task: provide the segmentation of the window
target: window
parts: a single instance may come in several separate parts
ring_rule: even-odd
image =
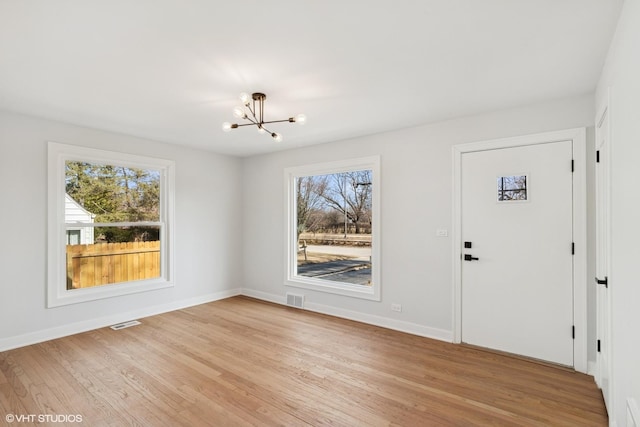
[[[173,162],[159,159],[54,143],[49,143],[49,187],[48,300],[48,306],[52,307],[167,287],[172,285],[172,257]]]
[[[66,233],[67,235],[67,245],[76,245],[80,244],[81,238],[81,230],[72,230],[68,229]]]
[[[527,188],[527,175],[519,175],[517,176],[501,176],[497,178],[497,201],[501,202],[506,201],[525,201],[528,199]]]
[[[380,300],[379,249],[379,157],[369,157],[358,159],[290,168],[285,171],[286,178],[288,211],[287,224],[288,235],[286,248],[287,270],[286,285],[368,299]]]

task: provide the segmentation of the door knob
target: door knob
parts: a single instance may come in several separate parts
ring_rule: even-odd
[[[479,260],[479,258],[475,257],[474,257],[470,254],[465,254],[464,256],[464,260],[466,261],[470,261]]]

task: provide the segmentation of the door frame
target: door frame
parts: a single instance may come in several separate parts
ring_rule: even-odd
[[[608,154],[599,160],[605,168],[608,197],[604,206],[597,206],[601,201],[596,198],[596,211],[603,209],[607,220],[602,224],[605,228],[607,234],[603,250],[606,255],[606,270],[609,281],[611,280],[611,195],[611,165],[612,135],[611,126],[612,122],[611,109],[611,89],[609,86],[601,104],[596,111],[595,122],[595,135],[599,134],[598,129],[605,117],[608,121]],[[611,330],[612,320],[611,303],[613,291],[610,285],[607,289],[608,296],[607,325],[601,325],[601,312],[600,289],[596,289],[596,311],[595,315],[596,321],[596,339],[601,340],[600,332],[603,327],[607,328],[608,335],[602,344],[606,349],[608,355],[607,366],[602,366],[603,361],[598,353],[596,354],[594,378],[597,386],[602,389],[602,383],[603,369],[607,370],[609,383],[608,388],[608,395],[603,394],[606,406],[609,411],[613,402],[613,379],[612,375],[613,369],[613,355]],[[596,237],[598,234],[599,221],[596,213]],[[598,150],[598,139],[595,137],[594,151]],[[598,189],[598,175],[596,170],[595,177],[595,185]],[[596,248],[596,267],[599,263],[598,254],[598,248]]]
[[[466,153],[541,144],[572,140],[573,144],[574,171],[573,180],[573,239],[575,246],[573,269],[573,317],[575,329],[573,366],[576,371],[587,373],[588,366],[587,337],[587,217],[586,158],[586,128],[576,128],[565,130],[460,144],[453,146],[453,186],[454,190],[453,201],[453,252],[452,256],[453,274],[453,323],[454,343],[462,343],[462,243],[462,212],[461,205],[462,155]]]

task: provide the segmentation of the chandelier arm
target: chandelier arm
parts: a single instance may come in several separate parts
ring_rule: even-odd
[[[264,97],[260,97],[258,101],[259,103],[259,116],[260,116],[259,120],[260,124],[263,124],[264,122],[264,102],[265,98]]]
[[[249,124],[258,125],[259,123],[256,118],[255,120],[248,116],[247,115],[244,119],[252,123]],[[249,125],[248,123],[247,125]],[[255,116],[254,117],[255,119]]]
[[[251,103],[253,103],[248,105],[249,110],[256,121],[258,121],[258,120],[255,113],[255,100],[252,100]]]
[[[260,125],[261,129],[265,131],[266,133],[270,134],[274,133],[273,132],[265,128],[264,126]]]
[[[254,97],[252,100],[252,106],[251,110],[253,115],[255,116],[255,112],[257,111],[256,108],[256,101]]]
[[[286,122],[295,122],[295,119],[293,118],[287,118],[289,119],[276,120],[272,121],[267,121],[261,123],[263,124],[277,123]]]
[[[249,116],[245,114],[246,117],[244,118],[252,122],[257,124],[259,121],[255,113],[255,108],[252,108],[251,105],[247,105],[247,108],[255,120],[252,120]],[[254,102],[255,104],[255,101]]]

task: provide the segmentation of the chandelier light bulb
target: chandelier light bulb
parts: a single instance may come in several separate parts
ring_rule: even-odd
[[[243,108],[244,107],[235,107],[233,111],[234,116],[238,118],[246,118],[246,114]]]
[[[295,122],[301,125],[303,125],[305,124],[307,119],[306,115],[302,114],[298,114],[295,118]]]
[[[240,99],[244,106],[245,104],[245,106],[249,105],[252,98],[251,97],[249,94],[243,92],[243,93],[240,94]]]
[[[225,132],[230,132],[232,128],[232,127],[231,123],[227,122],[224,122],[222,126],[222,130]]]
[[[277,133],[272,133],[271,135],[273,139],[277,142],[282,142],[283,138],[281,134]]]
[[[264,128],[263,129],[262,125],[258,124],[257,126],[259,134],[260,132],[261,134],[266,132]]]

